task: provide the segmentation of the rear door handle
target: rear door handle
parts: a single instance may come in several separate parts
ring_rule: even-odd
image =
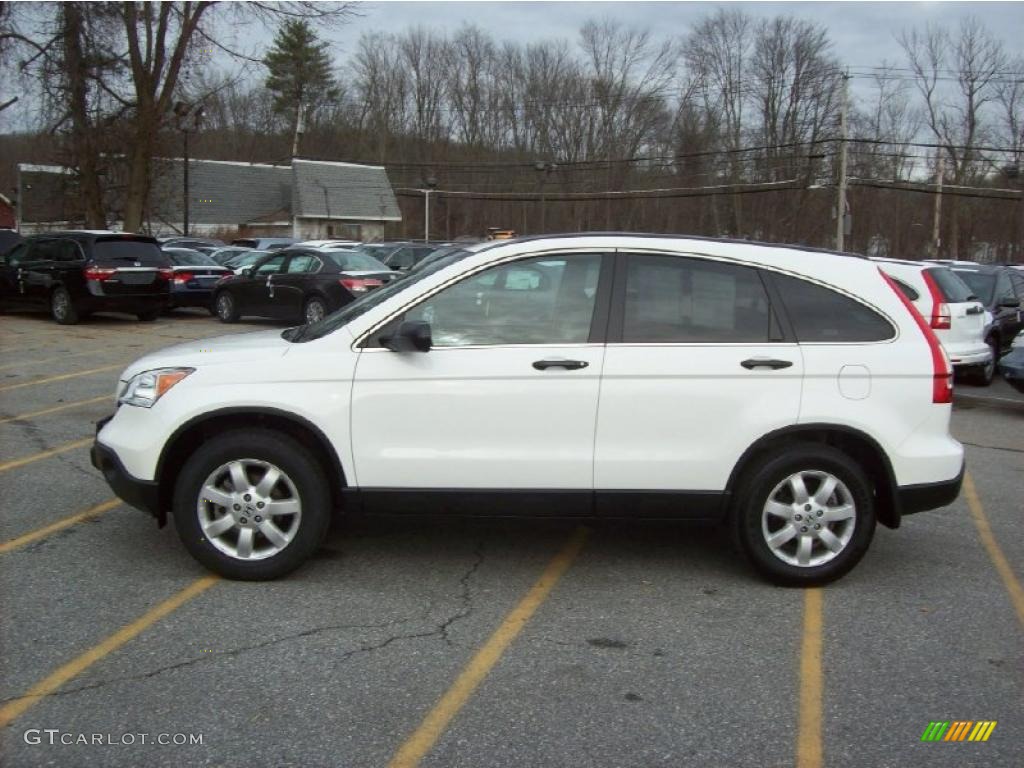
[[[576,370],[585,368],[589,365],[588,361],[560,359],[546,359],[537,361],[531,365],[538,370],[545,370],[551,368],[556,368],[560,367],[569,370]]]
[[[791,367],[793,363],[790,361],[767,358],[750,358],[739,363],[744,367],[749,370],[757,368],[766,367],[775,370]]]

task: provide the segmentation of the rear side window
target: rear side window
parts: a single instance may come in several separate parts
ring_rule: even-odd
[[[764,286],[756,270],[746,267],[672,256],[631,255],[628,262],[624,308],[622,341],[628,343],[715,343],[768,342],[771,335],[771,308]]]
[[[911,301],[916,301],[919,297],[919,293],[909,285],[901,280],[890,276],[894,283],[907,298]]]
[[[970,287],[953,272],[947,268],[930,268],[925,270],[935,281],[945,301],[949,303],[960,303],[972,300],[973,292]]]
[[[156,243],[126,239],[96,240],[92,246],[92,258],[96,263],[114,266],[135,266],[136,261],[140,267],[166,267],[171,266],[170,260],[160,249]]]
[[[992,305],[995,290],[996,280],[994,275],[975,271],[965,270],[957,270],[956,273],[969,287],[971,291],[980,301],[986,305]]]
[[[887,340],[894,337],[896,331],[887,320],[874,311],[854,300],[835,291],[801,279],[775,274],[774,278],[799,342],[833,343],[838,342],[867,342]]]

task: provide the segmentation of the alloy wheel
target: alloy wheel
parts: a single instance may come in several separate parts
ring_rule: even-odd
[[[777,484],[769,495],[762,512],[762,533],[766,544],[773,555],[787,564],[800,567],[815,567],[830,562],[844,550],[852,538],[856,524],[856,504],[848,487],[836,475],[820,470],[804,470],[792,474]]]
[[[313,323],[322,320],[326,312],[323,303],[315,298],[306,303],[305,312],[305,319],[307,323]]]
[[[221,465],[208,476],[201,487],[196,509],[201,530],[216,549],[232,558],[245,561],[261,560],[276,555],[289,545],[299,530],[302,512],[301,500],[295,485],[289,476],[273,463],[255,459],[237,459]]]

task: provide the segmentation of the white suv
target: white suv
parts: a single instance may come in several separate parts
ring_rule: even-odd
[[[984,306],[971,289],[957,274],[947,267],[932,263],[880,258],[873,260],[888,274],[924,317],[949,355],[956,372],[971,375],[981,384],[988,385],[992,383],[996,361],[992,348],[985,339],[988,322]]]
[[[371,293],[313,325],[182,344],[141,358],[121,375],[116,413],[100,423],[92,459],[121,498],[165,520],[170,512],[185,547],[206,566],[233,579],[270,579],[292,570],[318,549],[332,512],[664,518],[726,522],[754,567],[779,584],[815,584],[837,578],[854,566],[868,548],[877,521],[895,529],[904,514],[947,505],[958,495],[964,466],[962,446],[949,435],[953,378],[949,361],[931,329],[900,291],[868,259],[815,250],[691,238],[633,235],[574,235],[473,244]]]

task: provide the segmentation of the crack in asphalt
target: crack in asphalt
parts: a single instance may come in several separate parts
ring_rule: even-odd
[[[1011,447],[999,446],[975,443],[967,441],[960,441],[965,445],[993,450],[1017,453],[1024,453],[1024,449],[1015,448]]]
[[[315,627],[255,644],[193,657],[140,674],[109,678],[91,683],[52,692],[40,698],[66,696],[105,687],[113,683],[141,681],[153,678],[164,673],[178,670],[220,657],[235,657],[293,640],[302,639],[329,632],[352,629],[381,629],[423,619],[429,614],[429,609],[416,617],[410,617],[369,624],[340,624]],[[454,645],[448,634],[452,625],[471,614],[473,609],[472,590],[470,582],[484,561],[483,547],[486,540],[481,539],[474,551],[475,560],[460,578],[459,609],[432,629],[420,632],[392,635],[379,642],[361,646],[342,653],[337,662],[342,665],[354,656],[379,651],[397,641],[441,637],[448,646]],[[0,698],[0,705],[22,698],[22,695],[8,698]]]

